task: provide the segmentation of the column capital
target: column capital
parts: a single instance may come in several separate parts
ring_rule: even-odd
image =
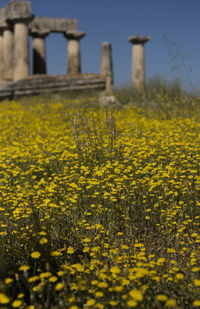
[[[148,41],[151,40],[151,36],[145,36],[136,35],[128,37],[128,41],[133,44],[142,44],[142,45]]]
[[[32,15],[26,18],[17,18],[9,19],[8,21],[13,24],[20,23],[24,24],[28,26],[29,23],[34,19],[34,15],[32,13]]]
[[[76,40],[78,41],[83,38],[86,34],[86,32],[72,31],[68,31],[64,33],[64,36],[69,40]]]
[[[43,39],[50,34],[51,31],[46,29],[38,30],[40,29],[31,29],[30,31],[30,35],[34,38],[41,38]]]
[[[1,23],[0,26],[0,32],[4,32],[2,31],[10,29],[12,32],[13,28],[13,25],[12,25],[8,23],[4,22],[5,23]]]

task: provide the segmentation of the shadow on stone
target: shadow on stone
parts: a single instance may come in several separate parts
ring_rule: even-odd
[[[46,62],[43,56],[34,48],[33,49],[33,55],[34,63],[33,70],[33,74],[46,74]]]

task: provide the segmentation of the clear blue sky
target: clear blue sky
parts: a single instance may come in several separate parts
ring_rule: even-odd
[[[149,35],[153,38],[145,45],[146,65],[146,75],[147,79],[159,75],[171,80],[175,78],[182,78],[183,86],[191,90],[190,79],[194,88],[200,88],[200,0],[93,0],[32,0],[32,10],[35,15],[40,16],[44,16],[70,18],[76,18],[78,21],[78,29],[87,33],[86,37],[81,40],[82,72],[88,72],[99,73],[100,67],[100,57],[101,43],[107,41],[111,42],[113,50],[114,80],[116,86],[130,84],[131,78],[131,64],[132,58],[131,51],[132,47],[127,38],[132,35]],[[66,39],[60,34],[51,34],[47,39],[47,51],[48,73],[61,74],[65,74],[66,70]],[[175,51],[182,53],[172,62],[174,54],[168,55],[171,49],[167,44],[164,34],[166,34],[168,38],[171,42],[175,42],[177,48]],[[9,0],[0,0],[1,6],[5,5]],[[175,64],[177,68],[174,72],[171,71]]]

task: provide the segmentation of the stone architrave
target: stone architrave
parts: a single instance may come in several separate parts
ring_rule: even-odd
[[[80,45],[80,39],[84,37],[87,34],[84,32],[73,31],[69,31],[63,34],[68,39],[67,52],[67,74],[69,75],[73,75],[80,74],[81,72],[81,64]]]
[[[33,74],[46,74],[46,52],[45,39],[49,32],[49,31],[42,30],[44,31],[38,31],[34,30],[30,32],[33,38]]]
[[[145,86],[145,61],[144,48],[144,44],[152,38],[149,36],[132,36],[128,38],[129,42],[133,44],[132,53],[132,85],[139,90],[144,90]]]
[[[12,80],[13,78],[13,68],[14,62],[13,58],[14,54],[14,41],[13,30],[11,26],[8,25],[4,27],[3,32],[2,53],[3,63],[2,74],[4,79]]]
[[[31,32],[34,30],[42,31],[44,29],[49,31],[50,32],[65,33],[68,31],[77,31],[77,20],[75,19],[61,18],[43,17],[34,17],[33,21],[29,24],[29,28]]]
[[[112,47],[110,43],[108,42],[104,42],[102,43],[101,52],[101,64],[100,73],[103,78],[106,79],[106,90],[108,91],[112,91],[113,85],[113,75],[112,56]]]
[[[31,19],[23,19],[19,20],[16,20],[14,24],[14,35],[15,51],[15,55],[14,60],[15,58],[14,73],[14,81],[16,81],[25,78],[30,75],[29,60],[29,35],[28,24],[30,20]]]

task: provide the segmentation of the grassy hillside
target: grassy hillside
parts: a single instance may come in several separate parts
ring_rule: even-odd
[[[185,94],[176,86],[166,85],[157,89],[152,84],[143,96],[127,88],[116,91],[116,96],[123,106],[116,108],[102,107],[98,105],[96,96],[67,99],[63,97],[30,98],[16,101],[4,101],[0,103],[0,268],[0,307],[5,308],[61,308],[71,309],[84,308],[193,308],[200,307],[200,107],[199,99]]]

